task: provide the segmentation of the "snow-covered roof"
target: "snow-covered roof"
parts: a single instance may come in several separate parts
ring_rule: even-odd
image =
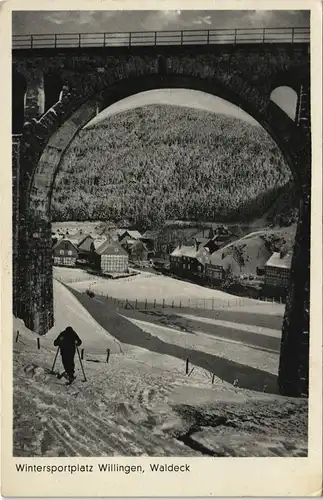
[[[108,239],[105,237],[103,238],[98,238],[94,239],[93,243],[94,245],[95,250],[99,248],[102,243],[103,243]]]
[[[222,260],[222,253],[216,252],[212,254],[211,254],[208,260],[208,263],[215,266],[221,266],[225,269],[227,269],[231,264],[231,259],[229,255],[225,256]]]
[[[265,266],[282,268],[289,269],[291,268],[291,265],[292,255],[288,253],[282,257],[280,253],[275,251],[266,263]]]
[[[73,234],[70,234],[66,235],[66,238],[70,240],[74,245],[78,245],[80,241],[82,241],[85,236],[87,236],[81,231],[79,231]]]
[[[192,258],[196,257],[197,252],[195,244],[194,246],[185,246],[181,245],[183,246],[179,246],[169,255],[174,256],[182,257],[180,256],[192,257]]]
[[[118,230],[117,233],[120,238],[121,238],[127,233],[133,240],[137,240],[142,237],[141,236],[140,232],[135,230],[130,230],[124,229],[126,230]]]
[[[201,246],[196,254],[197,261],[198,260],[201,264],[205,265],[205,263],[209,262],[210,257],[210,253],[208,249],[208,248]]]
[[[141,237],[141,238],[146,239],[154,239],[158,238],[159,234],[159,231],[155,230],[147,230]]]

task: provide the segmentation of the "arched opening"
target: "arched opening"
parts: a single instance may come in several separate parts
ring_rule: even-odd
[[[12,78],[12,134],[21,134],[23,128],[25,113],[25,100],[27,85],[25,77],[20,73],[16,71],[13,71]]]
[[[124,80],[113,85],[83,101],[83,105],[78,101],[74,108],[69,101],[66,111],[66,118],[63,124],[53,130],[36,168],[29,191],[29,206],[31,217],[30,233],[38,228],[39,248],[43,248],[43,240],[51,236],[50,221],[50,213],[52,192],[56,175],[65,152],[71,142],[78,132],[97,115],[98,111],[132,94],[158,88],[187,88],[201,91],[218,96],[235,104],[253,117],[271,136],[281,151],[296,180],[299,180],[299,174],[302,174],[300,166],[307,168],[307,157],[306,144],[301,142],[290,139],[295,132],[293,120],[272,101],[268,102],[259,96],[254,100],[254,89],[247,95],[241,96],[226,88],[212,81],[191,77],[169,75],[161,77],[157,75],[150,75]],[[34,238],[35,247],[34,252],[36,256],[30,255],[30,260],[38,266],[40,275],[50,277],[52,262],[50,255],[50,240],[46,240],[46,258],[41,261],[37,258],[38,244]],[[298,290],[303,290],[307,283],[306,270],[308,253],[306,249],[307,240],[305,235],[302,242],[303,248],[302,264],[305,270],[297,279]],[[38,307],[35,299],[32,306],[35,311],[36,324],[41,325],[43,321],[47,322],[48,318],[42,318],[42,313]],[[43,301],[43,296],[50,297],[52,293],[49,277],[44,285],[45,292],[42,296],[39,289],[39,301]],[[300,330],[300,319],[295,317],[292,324]],[[39,272],[30,266],[33,274]],[[298,156],[299,151],[303,151],[303,157]],[[62,123],[61,114],[59,123]],[[26,281],[30,281],[28,275]]]
[[[278,106],[294,121],[296,120],[297,107],[298,101],[298,97],[297,93],[293,88],[286,86],[279,86],[274,89],[271,93],[270,97],[271,101],[275,103]]]
[[[59,101],[62,90],[63,84],[61,78],[59,74],[53,73],[46,73],[44,76],[44,83],[45,105],[45,112],[52,107],[55,103]]]

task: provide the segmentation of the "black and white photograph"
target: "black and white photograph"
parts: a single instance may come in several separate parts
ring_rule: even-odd
[[[140,465],[125,465],[108,457],[178,457],[211,458],[308,457],[310,342],[312,318],[310,313],[312,136],[311,117],[311,10],[171,10],[18,10],[12,12],[12,236],[13,458],[105,457],[106,470],[128,475],[145,472]],[[168,471],[167,466],[151,461],[149,473]],[[28,462],[22,460],[19,466],[23,472]]]

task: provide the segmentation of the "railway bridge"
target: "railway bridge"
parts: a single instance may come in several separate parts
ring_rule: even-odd
[[[13,100],[12,105],[13,163],[13,312],[25,321],[27,327],[45,335],[54,323],[53,300],[51,237],[51,199],[54,181],[63,156],[75,134],[99,112],[120,99],[149,89],[170,88],[196,89],[222,98],[238,106],[258,121],[275,140],[292,172],[299,192],[300,213],[293,256],[289,291],[283,323],[279,375],[280,393],[293,396],[308,395],[309,337],[310,192],[311,170],[310,81],[309,32],[308,28],[248,29],[126,33],[92,33],[13,36],[12,65]],[[272,91],[281,86],[291,87],[297,94],[295,119],[291,118],[271,100]]]

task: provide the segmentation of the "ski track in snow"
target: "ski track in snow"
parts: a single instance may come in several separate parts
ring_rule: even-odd
[[[201,456],[201,452],[176,439],[177,435],[185,434],[191,425],[187,419],[179,415],[175,408],[177,404],[194,406],[211,402],[228,402],[240,405],[251,400],[274,402],[275,407],[280,398],[235,388],[231,385],[216,378],[213,385],[209,373],[196,366],[189,377],[185,375],[184,361],[171,356],[158,354],[139,347],[122,344],[95,322],[73,295],[60,284],[56,283],[54,288],[57,323],[45,337],[40,337],[41,350],[37,349],[36,341],[37,335],[27,330],[19,320],[14,320],[14,330],[20,329],[19,341],[13,343],[14,355],[14,456],[90,456]],[[70,386],[49,373],[56,351],[52,341],[67,324],[72,324],[81,336],[85,347],[84,367],[88,381],[83,383],[79,360],[75,358],[77,380]],[[105,362],[105,350],[108,344],[111,348],[109,363]],[[62,370],[59,356],[55,369]],[[304,453],[304,447],[301,442],[300,447]]]

